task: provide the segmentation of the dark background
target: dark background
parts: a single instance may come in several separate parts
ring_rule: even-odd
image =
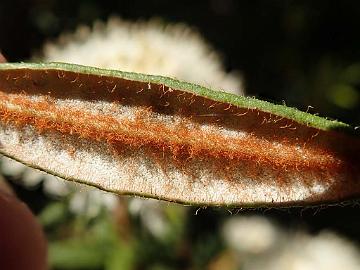
[[[278,103],[285,103],[306,111],[309,105],[313,107],[310,111],[346,122],[355,126],[360,126],[360,1],[282,1],[250,0],[246,1],[224,0],[196,1],[168,1],[164,0],[142,1],[138,0],[126,1],[106,1],[84,0],[73,1],[37,0],[0,0],[0,48],[9,61],[19,61],[28,59],[33,53],[41,48],[44,41],[55,38],[64,31],[73,31],[79,23],[91,25],[95,19],[105,20],[111,15],[117,15],[125,19],[145,19],[159,16],[169,22],[184,22],[195,27],[223,56],[228,70],[240,70],[244,76],[247,94]],[[286,227],[304,227],[314,233],[324,229],[332,229],[360,244],[360,213],[358,204],[352,202],[348,204],[313,208],[278,209],[242,210],[240,214],[258,213],[270,216]],[[200,238],[202,233],[210,233],[217,228],[219,221],[229,213],[223,209],[207,208],[189,219],[189,234]],[[39,212],[47,200],[40,190],[30,192],[16,187],[20,197],[27,201],[35,212]]]

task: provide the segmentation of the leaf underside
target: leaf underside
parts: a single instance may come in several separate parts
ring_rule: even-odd
[[[149,197],[190,204],[246,206],[287,206],[313,204],[356,198],[360,195],[359,174],[359,138],[351,127],[340,122],[329,120],[280,105],[211,90],[195,85],[163,77],[98,69],[94,68],[60,63],[32,64],[0,64],[0,152],[23,163],[69,180],[89,184],[111,192]]]

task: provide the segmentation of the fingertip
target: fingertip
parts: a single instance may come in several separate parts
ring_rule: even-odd
[[[47,269],[47,243],[41,227],[27,206],[12,195],[0,191],[0,268],[10,270],[20,269],[39,270],[43,270]]]
[[[1,52],[0,50],[0,63],[5,63],[8,61],[6,59]]]

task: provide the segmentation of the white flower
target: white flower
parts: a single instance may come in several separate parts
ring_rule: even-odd
[[[220,57],[204,40],[198,33],[184,24],[165,24],[158,20],[151,20],[147,22],[127,22],[113,17],[105,24],[99,22],[95,23],[93,30],[86,26],[80,26],[74,34],[63,34],[57,43],[49,43],[45,45],[42,60],[49,61],[59,61],[120,70],[158,75],[168,76],[216,89],[220,89],[243,95],[242,80],[237,72],[226,73]]]
[[[87,187],[78,185],[76,192],[72,196],[70,202],[69,208],[71,212],[78,214],[85,214],[89,217],[96,217],[100,213],[101,209],[113,210],[118,203],[119,203],[116,196],[110,193],[97,189],[94,187]]]
[[[360,269],[360,252],[355,245],[332,232],[321,232],[317,235],[313,236],[301,231],[289,233],[276,226],[267,219],[259,216],[252,216],[248,217],[234,217],[226,221],[223,227],[223,234],[225,241],[230,248],[235,251],[241,269],[248,270],[257,270],[261,269],[278,270],[319,270],[346,269],[351,270]]]
[[[200,84],[211,88],[228,90],[234,93],[243,94],[242,81],[237,72],[227,73],[224,68],[219,56],[204,40],[199,34],[184,24],[173,24],[167,25],[157,20],[151,20],[147,22],[127,22],[113,17],[107,24],[95,22],[93,30],[86,26],[81,26],[72,34],[63,34],[56,43],[47,43],[44,47],[43,54],[36,60],[73,63],[91,66],[174,77],[183,80]],[[116,195],[89,187],[83,187],[29,168],[17,162],[3,158],[2,163],[2,169],[5,174],[21,180],[24,185],[29,188],[33,187],[44,181],[43,186],[46,193],[56,197],[66,196],[72,194],[70,202],[70,210],[75,213],[96,216],[102,207],[112,209],[117,201]],[[146,207],[152,211],[141,211],[142,220],[147,223],[156,216],[157,223],[148,226],[152,234],[159,236],[166,230],[161,211],[152,207]]]
[[[169,225],[165,217],[164,212],[164,202],[160,203],[152,199],[133,198],[129,203],[129,213],[134,216],[139,216],[144,227],[155,237],[159,239],[165,238],[169,230]]]
[[[278,245],[282,238],[278,230],[270,221],[270,220],[260,216],[250,216],[252,217],[231,218],[224,224],[223,229],[223,233],[225,240],[229,246],[240,253],[255,255],[267,252],[275,246]]]

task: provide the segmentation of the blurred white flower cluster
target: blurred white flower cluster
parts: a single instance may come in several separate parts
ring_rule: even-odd
[[[234,217],[227,220],[223,227],[223,233],[224,239],[227,244],[234,252],[234,258],[241,269],[248,270],[258,270],[262,269],[275,270],[335,270],[339,269],[356,270],[360,269],[360,252],[355,245],[332,232],[324,231],[314,236],[302,231],[288,232],[272,223],[270,220],[260,216],[245,216],[241,217]]]
[[[106,23],[96,22],[93,27],[81,26],[72,34],[64,34],[55,42],[50,42],[45,45],[43,51],[35,60],[48,62],[52,61],[72,63],[119,70],[168,76],[216,89],[229,89],[232,93],[243,94],[242,81],[238,72],[227,73],[221,61],[221,57],[210,47],[198,33],[184,24],[167,24],[155,19],[145,22],[129,22],[116,18],[112,18]],[[88,216],[96,216],[102,208],[113,209],[117,202],[117,196],[91,187],[84,186],[57,178],[27,167],[19,163],[3,157],[1,167],[5,175],[11,176],[30,188],[36,186],[42,181],[45,192],[51,196],[60,197],[70,195],[70,210],[76,214],[84,214]],[[152,224],[147,227],[152,234],[160,236],[160,231],[164,231],[164,224],[161,211],[150,202],[146,203],[136,199],[130,205],[132,209],[131,213],[138,214],[145,224]],[[134,210],[136,205],[148,210]]]
[[[127,22],[117,18],[110,18],[107,24],[100,22],[95,23],[93,29],[86,26],[81,26],[72,34],[63,34],[56,43],[49,43],[45,45],[41,60],[73,63],[112,69],[149,74],[167,76],[213,88],[243,95],[243,87],[239,72],[227,73],[219,55],[205,41],[196,31],[184,24],[167,24],[155,19],[144,22]]]

